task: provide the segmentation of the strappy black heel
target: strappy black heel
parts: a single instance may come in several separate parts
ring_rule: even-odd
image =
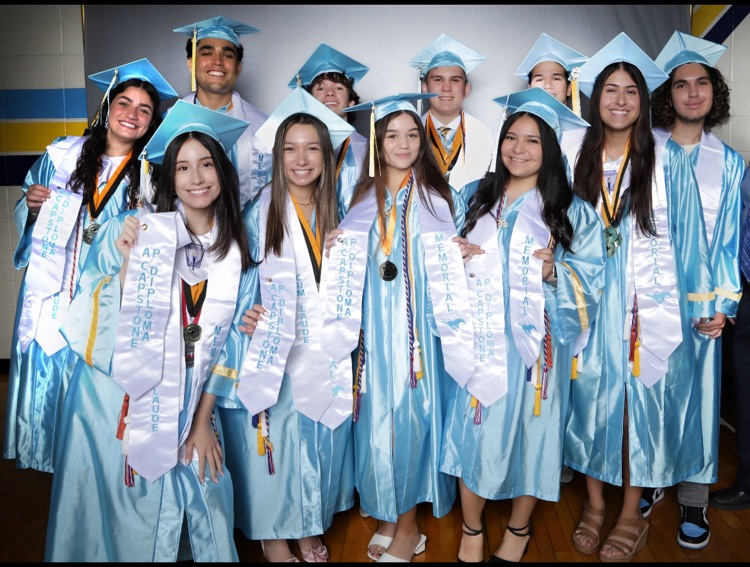
[[[471,528],[464,522],[462,528],[463,533],[469,536],[477,536],[483,534],[483,528],[478,529],[478,530]],[[457,555],[457,562],[466,563],[466,561],[462,560]],[[479,561],[479,562],[483,562],[483,559]]]
[[[517,537],[523,537],[530,536],[526,543],[524,550],[522,555],[526,555],[531,537],[533,534],[533,529],[531,524],[527,524],[527,525],[521,528],[514,528],[508,524],[507,530],[513,535]],[[489,562],[512,562],[497,556],[493,553],[490,557]]]

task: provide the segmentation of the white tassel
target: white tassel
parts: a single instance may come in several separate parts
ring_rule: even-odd
[[[500,145],[500,134],[505,121],[507,116],[507,105],[503,111],[498,129],[495,138],[494,149],[492,155],[491,162],[489,168],[489,172],[493,173],[496,171],[497,157],[498,152]]]

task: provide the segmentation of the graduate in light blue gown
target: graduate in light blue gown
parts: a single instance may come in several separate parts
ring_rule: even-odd
[[[601,295],[606,254],[601,234],[603,226],[594,208],[571,192],[559,142],[564,129],[585,127],[587,123],[542,89],[536,87],[496,99],[511,114],[502,126],[496,165],[482,180],[476,182],[462,235],[481,247],[482,254],[466,262],[475,332],[474,373],[465,384],[453,383],[444,433],[440,470],[457,477],[464,523],[458,558],[466,562],[483,561],[482,514],[486,500],[513,499],[511,516],[501,544],[490,560],[520,561],[532,536],[531,516],[538,499],[559,501],[563,437],[570,381],[571,351],[579,336],[588,330]],[[522,325],[537,327],[528,335]]]
[[[351,107],[347,111],[367,110],[371,113],[374,153],[370,153],[344,220],[333,236],[330,254],[352,273],[339,284],[354,294],[353,306],[361,305],[361,317],[353,316],[343,302],[339,320],[328,324],[342,323],[342,332],[334,331],[341,342],[358,346],[355,372],[354,449],[356,484],[362,510],[381,521],[368,547],[368,557],[381,561],[407,561],[425,549],[426,539],[417,526],[417,504],[430,502],[435,518],[448,514],[456,498],[455,479],[439,471],[439,456],[450,378],[446,373],[444,356],[466,352],[467,318],[451,317],[450,307],[466,310],[468,305],[455,285],[463,280],[462,245],[456,239],[465,212],[462,199],[444,180],[429,147],[423,126],[411,100],[435,96],[431,94],[400,94]],[[463,332],[463,350],[457,341],[451,351],[441,345],[441,339],[455,331]],[[448,256],[439,260],[438,247]],[[469,353],[472,336],[468,333]],[[342,248],[352,253],[339,253]]]
[[[270,562],[297,560],[286,540],[295,538],[305,562],[327,562],[329,554],[320,537],[330,527],[335,513],[351,508],[354,502],[353,460],[351,442],[352,387],[351,352],[332,362],[320,345],[322,318],[320,285],[324,236],[338,225],[335,179],[335,152],[354,129],[299,86],[287,97],[255,134],[273,148],[274,170],[271,183],[244,209],[243,216],[253,256],[263,260],[242,288],[237,313],[227,342],[206,389],[217,395],[226,439],[227,464],[235,482],[235,524],[249,539],[260,540],[264,555]],[[247,325],[252,323],[253,339],[247,335]],[[254,328],[261,313],[265,324]],[[334,404],[334,392],[343,406]]]
[[[125,210],[135,207],[140,193],[139,153],[159,125],[159,102],[178,95],[146,58],[89,76],[105,94],[96,120],[84,136],[64,136],[55,140],[29,170],[22,186],[25,195],[16,203],[14,217],[20,238],[14,256],[14,268],[26,270],[19,291],[11,355],[3,449],[3,458],[15,459],[17,467],[52,472],[56,422],[75,359],[57,329],[73,293],[96,230],[101,223]],[[67,270],[63,262],[70,258]]]
[[[671,38],[655,61],[671,77],[653,92],[651,103],[655,138],[659,147],[670,138],[682,146],[689,155],[699,187],[710,253],[710,259],[715,291],[716,311],[710,321],[696,326],[700,334],[695,336],[697,374],[701,380],[704,457],[705,461],[703,471],[678,484],[678,501],[681,507],[681,524],[677,538],[682,547],[699,550],[708,544],[710,536],[707,514],[709,499],[709,485],[718,481],[718,474],[722,347],[721,334],[727,320],[736,316],[742,289],[739,267],[741,198],[740,186],[744,169],[744,160],[741,154],[720,140],[711,130],[728,122],[730,115],[729,90],[721,72],[714,66],[727,47],[677,31]]]
[[[604,514],[604,483],[623,486],[623,502],[617,523],[598,553],[602,561],[630,561],[646,545],[649,525],[642,517],[639,504],[643,487],[673,485],[702,470],[704,463],[701,424],[701,387],[695,373],[694,322],[705,321],[715,313],[709,258],[699,192],[687,154],[671,139],[662,148],[655,145],[650,123],[649,93],[667,79],[665,73],[623,32],[606,45],[581,68],[580,89],[591,99],[589,129],[580,146],[569,151],[574,168],[573,190],[600,211],[606,228],[603,234],[608,252],[604,292],[587,347],[583,350],[576,380],[572,381],[564,450],[564,463],[587,475],[588,500],[572,540],[580,552],[593,555],[599,547]]]
[[[288,87],[302,86],[318,100],[343,119],[353,125],[356,115],[345,113],[343,109],[359,104],[360,97],[354,89],[354,84],[362,78],[369,71],[368,67],[326,44],[321,43],[289,83]],[[367,139],[355,130],[343,143],[336,153],[336,177],[337,195],[340,211],[348,209],[352,194],[361,170],[367,148]]]
[[[114,217],[103,225],[84,266],[77,293],[61,331],[78,358],[63,407],[58,436],[45,554],[46,561],[85,562],[138,562],[192,560],[196,562],[239,561],[234,541],[232,476],[223,464],[223,445],[220,422],[213,416],[214,397],[202,390],[224,341],[235,311],[241,279],[246,279],[253,263],[240,215],[237,174],[226,153],[245,129],[248,123],[178,100],[141,155],[161,167],[153,172],[157,181],[152,204]]]

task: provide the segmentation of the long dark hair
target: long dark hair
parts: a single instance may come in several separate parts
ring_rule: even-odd
[[[555,242],[561,244],[566,251],[570,252],[574,231],[566,212],[574,198],[568,180],[566,167],[557,137],[553,129],[541,118],[535,114],[526,112],[517,112],[510,115],[503,125],[500,134],[501,142],[498,147],[496,172],[487,172],[480,181],[476,191],[470,200],[462,236],[466,236],[474,227],[481,216],[491,211],[493,206],[502,198],[511,175],[501,158],[502,143],[513,124],[523,116],[529,116],[537,123],[540,134],[542,149],[542,160],[537,179],[537,186],[542,202],[542,216]]]
[[[705,119],[703,127],[705,132],[709,132],[715,127],[725,124],[730,118],[730,90],[719,70],[701,63],[697,63],[705,69],[713,88],[713,98],[711,110]],[[676,69],[670,73],[670,78],[654,90],[651,99],[651,106],[653,126],[671,130],[675,123],[676,116],[672,102],[671,90]]]
[[[596,208],[602,191],[604,138],[604,128],[599,107],[603,89],[607,79],[616,71],[621,69],[627,73],[637,86],[640,102],[640,115],[633,126],[630,137],[630,185],[627,192],[630,199],[622,199],[621,204],[629,203],[630,212],[634,215],[639,229],[643,235],[656,236],[656,230],[652,220],[652,184],[655,173],[655,144],[652,132],[649,108],[649,90],[641,71],[633,64],[626,62],[615,62],[604,68],[597,77],[590,100],[588,121],[590,125],[583,139],[574,171],[573,191]]]
[[[375,123],[376,150],[375,169],[375,177],[370,179],[367,165],[370,159],[370,148],[369,144],[359,178],[352,196],[350,207],[362,200],[370,188],[374,183],[378,210],[378,214],[383,218],[385,216],[384,205],[387,188],[386,183],[387,179],[386,168],[379,158],[383,153],[383,145],[388,127],[393,119],[405,113],[410,115],[418,127],[420,139],[420,149],[416,160],[412,167],[415,173],[415,179],[422,201],[428,204],[433,214],[435,213],[428,195],[424,192],[435,194],[447,201],[452,215],[454,210],[453,201],[450,186],[442,174],[432,151],[428,143],[424,127],[417,113],[406,110],[398,110],[387,115]],[[380,238],[386,238],[384,233]]]
[[[187,140],[194,139],[203,145],[209,152],[213,160],[221,188],[219,195],[211,206],[211,213],[218,224],[217,231],[217,239],[209,249],[220,259],[225,258],[230,249],[232,243],[236,242],[240,250],[242,271],[258,264],[251,257],[247,235],[242,218],[239,200],[239,178],[234,166],[217,140],[203,132],[191,131],[177,136],[167,147],[161,165],[153,167],[159,172],[153,177],[156,181],[155,192],[152,201],[155,207],[155,212],[169,212],[177,210],[175,203],[175,172],[178,153],[180,149]]]
[[[327,126],[315,116],[305,113],[296,113],[289,116],[280,124],[275,137],[272,158],[271,198],[266,225],[266,239],[264,252],[266,256],[271,252],[278,256],[282,253],[284,234],[292,227],[287,227],[286,214],[288,189],[284,161],[284,146],[288,132],[294,125],[311,125],[316,131],[323,156],[323,170],[317,182],[315,207],[318,231],[324,236],[339,225],[339,218],[337,208],[334,154],[329,132]],[[322,252],[325,238],[320,238]]]
[[[103,102],[99,112],[99,120],[84,132],[88,137],[83,144],[76,166],[67,184],[70,189],[83,194],[82,205],[86,206],[92,201],[94,193],[97,189],[97,177],[102,167],[102,156],[106,154],[108,149],[106,119],[110,110],[110,102],[130,87],[140,88],[147,93],[153,104],[153,115],[152,120],[145,134],[134,143],[131,156],[124,168],[129,180],[129,186],[127,196],[127,208],[131,209],[137,207],[140,190],[140,166],[139,155],[161,122],[159,111],[160,99],[158,92],[151,83],[140,79],[129,79],[115,86]]]

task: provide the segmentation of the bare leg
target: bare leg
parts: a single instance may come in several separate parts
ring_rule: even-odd
[[[287,539],[272,539],[270,540],[262,540],[261,542],[263,553],[269,562],[285,562],[296,556],[291,551]]]
[[[459,477],[458,482],[460,496],[464,527],[462,527],[462,537],[458,553],[458,557],[463,561],[468,562],[482,562],[484,558],[484,538],[483,533],[476,535],[469,535],[474,532],[483,530],[482,512],[485,505],[486,499],[472,492],[464,483],[463,479]]]
[[[521,530],[522,535],[515,535],[509,530],[505,531],[501,545],[496,551],[494,555],[507,561],[518,562],[522,558],[531,535],[530,518],[538,500],[535,496],[526,495],[517,497],[513,499],[511,516],[507,526],[516,530]]]
[[[605,509],[605,504],[603,491],[604,489],[604,482],[586,474],[586,481],[588,497],[588,505],[590,511]],[[574,540],[582,547],[590,550],[594,550],[598,546],[599,542],[595,538],[583,531],[577,529],[573,536]],[[590,529],[594,530],[597,527],[592,525]],[[591,519],[589,523],[595,523],[594,519]],[[598,514],[595,519],[599,519]],[[580,550],[585,553],[587,551],[582,550]],[[603,516],[601,519],[603,521]]]
[[[414,552],[420,541],[421,536],[417,524],[417,510],[416,506],[407,512],[399,516],[396,525],[396,529],[393,541],[387,550],[387,553],[398,558],[409,560],[412,558]]]

